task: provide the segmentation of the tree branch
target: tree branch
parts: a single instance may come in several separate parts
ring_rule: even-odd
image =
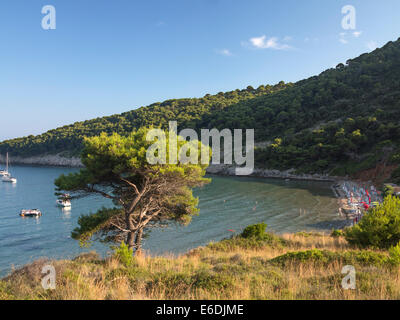
[[[128,180],[121,177],[120,178],[121,180],[129,185],[134,189],[136,194],[139,195],[140,192],[139,191],[136,185]]]
[[[96,189],[92,186],[90,187],[85,188],[86,191],[90,193],[96,193],[102,195],[104,197],[109,199],[118,201],[123,207],[124,205],[124,203],[121,198],[115,197],[112,196],[107,193]]]
[[[113,223],[110,223],[110,224],[118,229],[123,232],[131,232],[128,230],[124,229]]]

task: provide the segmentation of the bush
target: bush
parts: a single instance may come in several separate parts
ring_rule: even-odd
[[[356,264],[366,266],[373,266],[380,267],[384,265],[389,265],[393,264],[392,259],[384,254],[366,250],[360,251],[332,252],[326,250],[312,249],[312,250],[289,252],[283,255],[277,257],[270,260],[271,263],[284,266],[293,262],[302,263],[330,264],[335,261],[338,261],[344,264]]]
[[[333,231],[332,229],[331,236],[334,237],[339,237],[344,236],[344,232],[343,230],[335,229]]]
[[[225,239],[218,242],[212,242],[207,245],[207,248],[213,251],[226,252],[234,251],[238,249],[249,250],[256,250],[261,249],[267,247],[265,246],[279,248],[287,246],[287,241],[274,235],[270,234],[266,234],[261,240],[254,237],[252,238],[243,238],[239,235],[229,239]]]
[[[234,281],[230,276],[216,273],[214,274],[203,270],[199,272],[192,276],[193,282],[193,287],[200,288],[208,290],[219,290],[233,288],[234,286]]]
[[[267,228],[267,224],[263,223],[259,223],[259,224],[250,225],[246,227],[240,236],[243,238],[248,239],[264,240],[270,236],[270,235],[265,232],[266,228]]]
[[[346,264],[357,264],[365,266],[370,266],[381,267],[384,265],[390,265],[389,257],[385,254],[377,252],[365,250],[361,250],[359,251],[347,251],[339,254],[342,261]]]
[[[369,210],[368,212],[361,220],[358,224],[345,230],[345,238],[350,244],[361,247],[372,247],[376,248],[387,249],[398,244],[400,240],[400,199],[392,196],[387,196],[383,203],[375,208]]]
[[[312,249],[312,250],[292,252],[287,253],[272,259],[271,260],[272,263],[276,263],[278,264],[285,265],[288,263],[295,261],[301,263],[310,262],[314,262],[327,263],[331,261],[333,257],[330,257],[331,252],[327,252],[317,249]]]
[[[389,197],[387,196],[392,196],[394,193],[394,189],[393,187],[389,185],[385,185],[384,187],[383,194],[384,198]]]
[[[237,249],[245,249],[243,250],[253,249],[254,250],[261,249],[267,246],[280,248],[286,246],[288,243],[288,241],[273,234],[265,232],[267,226],[264,222],[259,224],[250,225],[245,228],[241,234],[231,237],[231,238],[222,240],[218,242],[212,242],[207,245],[207,249],[214,251],[227,252],[233,251]]]
[[[124,265],[128,267],[132,265],[133,259],[133,249],[129,249],[127,245],[122,241],[120,245],[120,247],[114,247],[114,256]]]
[[[390,248],[389,251],[390,262],[395,265],[400,265],[400,241],[397,245]]]

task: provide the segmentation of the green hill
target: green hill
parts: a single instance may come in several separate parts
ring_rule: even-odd
[[[50,131],[38,136],[32,136],[0,142],[0,153],[10,152],[15,156],[26,156],[63,153],[67,155],[76,155],[80,152],[82,137],[96,135],[103,131],[124,134],[139,126],[159,125],[166,127],[169,120],[177,120],[180,129],[190,127],[198,130],[202,128],[255,128],[256,141],[271,141],[272,145],[256,152],[257,165],[261,167],[280,169],[294,168],[303,172],[321,172],[340,175],[351,174],[381,165],[395,167],[400,159],[399,145],[400,131],[400,40],[387,43],[384,47],[350,60],[334,69],[329,69],[314,77],[291,84],[280,83],[274,86],[263,85],[256,89],[251,87],[196,99],[176,99],[154,104],[121,114],[77,123]]]
[[[78,155],[81,149],[83,136],[93,136],[105,132],[109,133],[116,132],[120,134],[126,134],[130,132],[135,128],[143,126],[160,125],[165,129],[168,125],[168,121],[173,120],[178,121],[179,128],[208,128],[202,126],[206,119],[212,119],[214,115],[219,113],[226,108],[230,108],[235,105],[246,107],[246,102],[257,97],[268,95],[286,88],[292,85],[282,82],[274,86],[266,85],[255,89],[249,86],[247,89],[234,91],[223,93],[221,92],[216,95],[207,95],[202,98],[175,99],[154,103],[146,107],[142,107],[125,113],[79,122],[49,131],[41,135],[24,137],[0,142],[0,154],[8,151],[15,156],[19,156],[26,157],[47,154],[54,154],[63,153],[66,155]]]

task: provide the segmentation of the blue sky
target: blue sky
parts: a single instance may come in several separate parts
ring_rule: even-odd
[[[149,0],[143,1],[129,0],[44,0],[3,0],[0,5],[0,140],[42,132],[73,122],[126,111],[155,102],[172,98],[195,97],[263,84],[274,84],[281,80],[293,82],[319,73],[324,70],[400,37],[400,0],[360,0],[356,1],[326,0],[246,0]],[[44,5],[53,5],[56,10],[56,30],[43,30],[41,26],[43,15],[41,11]],[[356,9],[356,30],[342,30],[342,11],[344,5],[353,5]]]

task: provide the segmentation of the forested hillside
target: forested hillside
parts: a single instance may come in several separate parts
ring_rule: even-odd
[[[121,114],[78,123],[53,130],[35,137],[31,136],[7,141],[0,143],[0,154],[8,151],[15,155],[25,156],[60,153],[75,154],[79,153],[82,137],[96,135],[103,131],[110,132],[116,131],[123,134],[141,126],[158,125],[166,126],[169,120],[177,120],[180,128],[254,128],[257,141],[272,141],[270,146],[256,153],[258,166],[280,169],[294,168],[304,172],[323,172],[341,175],[354,173],[361,170],[372,168],[377,164],[390,165],[400,161],[398,151],[400,132],[400,39],[394,42],[390,42],[382,48],[340,64],[334,69],[329,69],[314,77],[291,84],[280,83],[274,86],[263,86],[205,96],[199,99],[185,99],[169,100]]]
[[[7,151],[16,156],[26,157],[47,154],[63,153],[67,155],[78,155],[81,149],[83,137],[98,135],[102,132],[126,134],[137,128],[144,126],[157,126],[168,127],[168,121],[173,120],[178,122],[179,128],[208,128],[208,124],[203,127],[204,119],[211,119],[225,108],[229,108],[234,105],[245,107],[246,102],[257,97],[268,95],[286,88],[292,85],[281,82],[275,86],[263,85],[255,89],[250,86],[243,90],[237,90],[225,93],[221,92],[216,95],[207,95],[202,98],[175,99],[154,103],[146,107],[142,107],[125,113],[79,122],[49,131],[41,135],[24,137],[6,141],[0,143],[0,154]]]

